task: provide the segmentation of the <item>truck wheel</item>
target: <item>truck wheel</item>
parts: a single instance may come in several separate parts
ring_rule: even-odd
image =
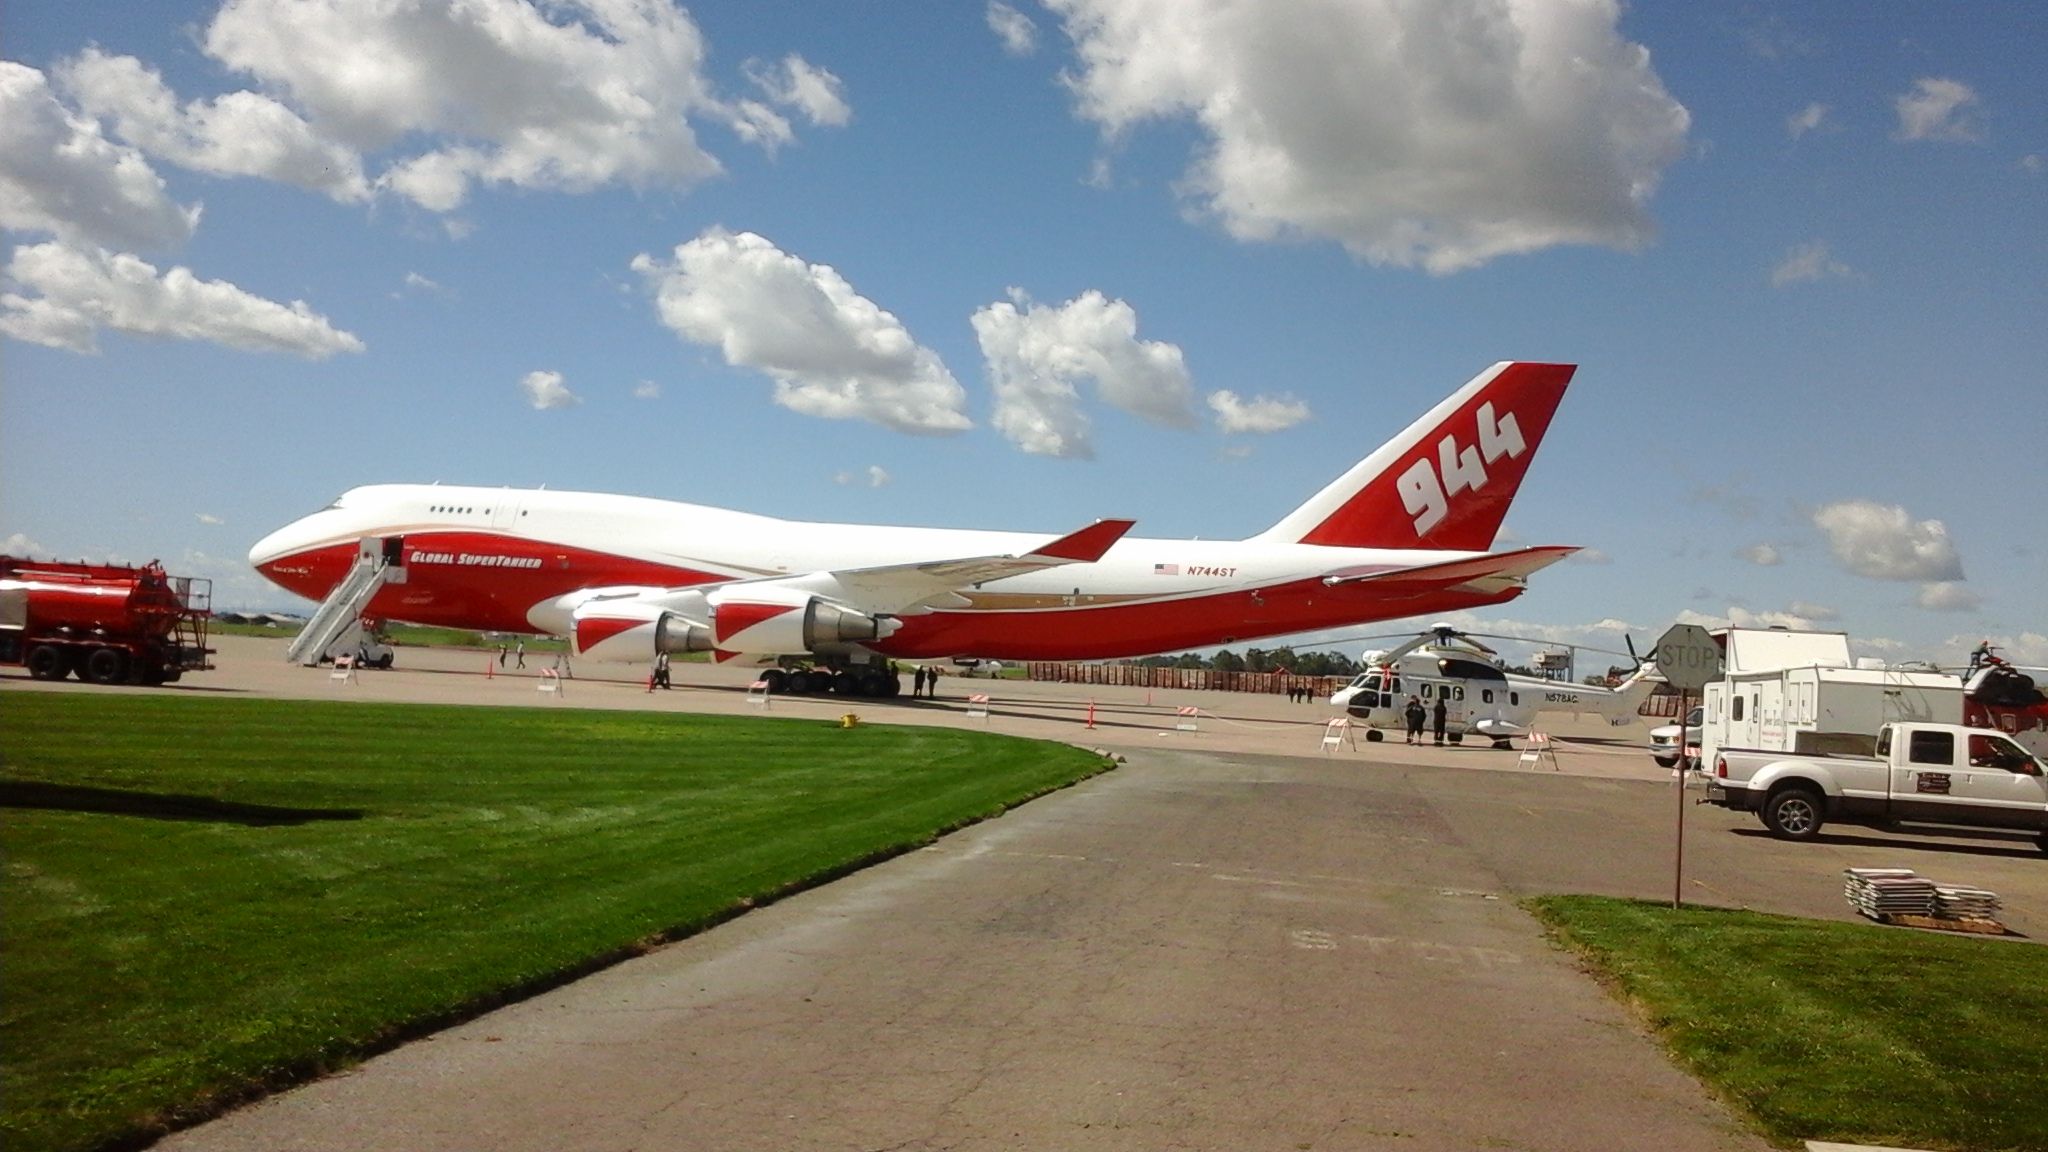
[[[54,680],[63,678],[66,673],[66,659],[63,650],[55,646],[46,644],[35,647],[29,653],[26,664],[32,678],[40,680]]]
[[[763,672],[759,678],[765,686],[765,691],[770,695],[783,695],[789,690],[788,675],[782,668],[771,668]]]
[[[1789,787],[1769,795],[1761,812],[1762,821],[1774,836],[1792,840],[1810,840],[1818,834],[1824,822],[1824,797],[1805,787]]]
[[[1653,756],[1653,760],[1659,767],[1670,768],[1676,766],[1678,762],[1676,757]]]
[[[91,651],[86,660],[85,669],[88,679],[94,683],[111,686],[123,680],[126,674],[127,653],[117,648],[101,647]]]
[[[1365,739],[1370,743],[1375,743],[1380,742],[1384,739],[1384,735],[1380,730],[1369,728],[1366,733]]]
[[[394,664],[394,654],[390,653],[384,653],[376,662],[376,667],[380,669],[387,670],[391,669]]]

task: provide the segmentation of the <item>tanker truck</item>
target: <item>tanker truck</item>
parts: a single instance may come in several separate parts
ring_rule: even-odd
[[[156,561],[140,567],[35,561],[0,556],[0,665],[25,666],[33,679],[59,680],[72,675],[92,683],[153,685],[176,681],[187,671],[209,668],[206,628],[210,615],[210,580],[169,576]]]

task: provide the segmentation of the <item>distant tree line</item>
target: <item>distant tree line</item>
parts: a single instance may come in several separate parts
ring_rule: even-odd
[[[1352,678],[1360,669],[1358,662],[1339,652],[1321,651],[1298,653],[1289,646],[1273,649],[1247,648],[1242,656],[1226,648],[1207,658],[1193,651],[1174,656],[1161,655],[1142,658],[1134,662],[1140,666],[1262,673],[1281,672],[1299,676]]]

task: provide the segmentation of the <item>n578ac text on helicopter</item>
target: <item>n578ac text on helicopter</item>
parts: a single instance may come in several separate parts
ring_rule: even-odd
[[[1446,733],[1452,742],[1461,742],[1467,733],[1490,739],[1496,748],[1507,748],[1511,737],[1528,734],[1538,712],[1591,712],[1605,717],[1610,725],[1621,726],[1633,720],[1641,703],[1662,680],[1653,663],[1641,663],[1629,677],[1613,688],[1578,684],[1507,671],[1493,651],[1448,624],[1440,623],[1391,650],[1365,652],[1365,668],[1351,683],[1331,696],[1330,704],[1345,708],[1354,723],[1365,727],[1368,741],[1380,741],[1384,729],[1403,729],[1408,698],[1414,695],[1431,714],[1439,700],[1446,704]]]

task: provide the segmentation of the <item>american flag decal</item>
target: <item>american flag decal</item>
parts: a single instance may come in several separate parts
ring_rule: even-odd
[[[1155,575],[1176,576],[1180,574],[1180,568],[1179,564],[1163,563],[1156,563],[1153,569]]]

